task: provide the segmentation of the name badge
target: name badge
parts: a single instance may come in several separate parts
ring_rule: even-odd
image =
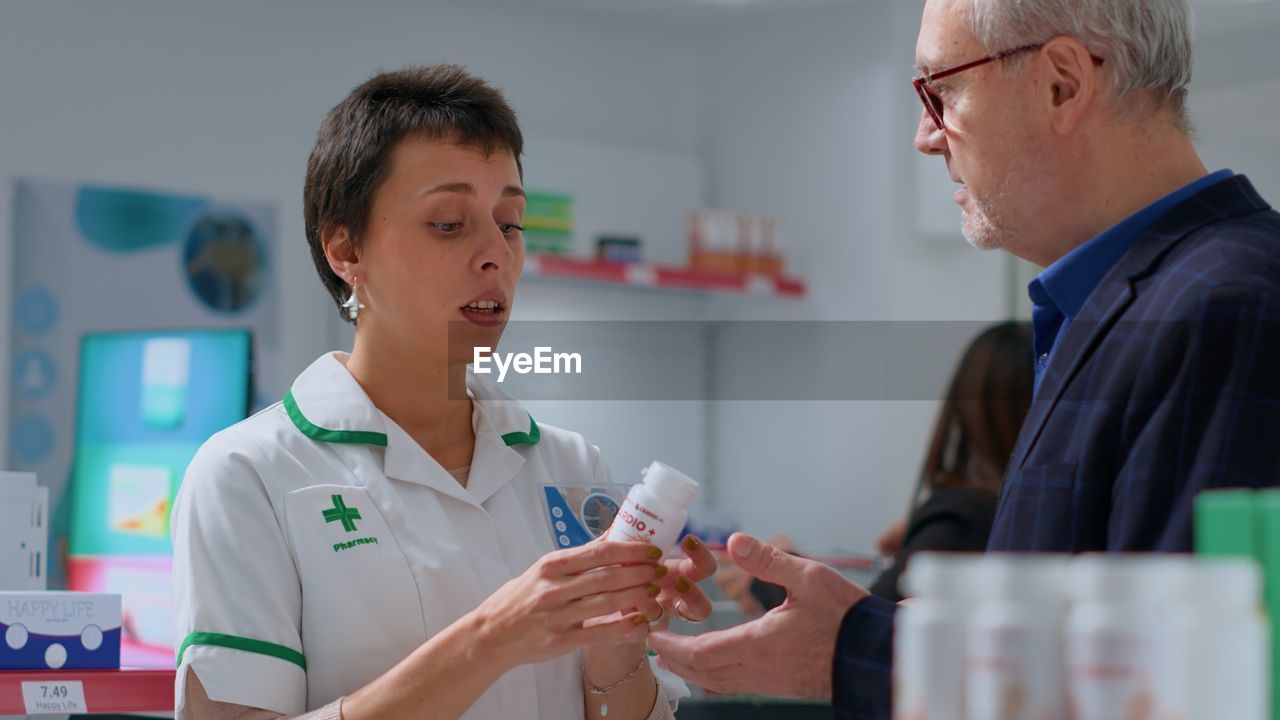
[[[578,547],[605,533],[615,518],[630,489],[628,485],[613,484],[592,486],[580,486],[547,484],[541,486],[544,506],[554,545],[560,549]]]

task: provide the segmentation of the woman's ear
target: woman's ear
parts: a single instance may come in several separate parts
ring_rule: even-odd
[[[336,225],[322,228],[321,241],[330,269],[348,284],[353,284],[360,273],[360,261],[349,230],[345,225]]]

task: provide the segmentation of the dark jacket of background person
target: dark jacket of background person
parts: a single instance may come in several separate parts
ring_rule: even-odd
[[[924,551],[978,552],[985,550],[996,511],[996,496],[983,488],[956,486],[939,488],[911,514],[901,546],[893,558],[893,562],[867,589],[874,595],[897,603],[907,595],[898,583],[913,553]]]

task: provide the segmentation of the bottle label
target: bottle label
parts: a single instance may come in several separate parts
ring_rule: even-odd
[[[683,518],[673,520],[665,517],[644,504],[635,501],[632,497],[628,497],[621,507],[609,533],[609,540],[620,541],[640,541],[647,542],[661,548],[664,552],[672,548],[683,526]]]
[[[1060,681],[1062,670],[1058,659],[1061,651],[1051,625],[1032,627],[1014,625],[970,631],[967,645],[967,677],[966,698],[968,709],[967,720],[1062,720],[1066,697]]]
[[[1068,690],[1075,717],[1085,720],[1148,720],[1152,717],[1153,699],[1150,678],[1152,667],[1148,639],[1141,635],[1115,631],[1079,635],[1068,639]]]

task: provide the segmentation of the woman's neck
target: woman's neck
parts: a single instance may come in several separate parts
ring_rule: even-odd
[[[472,403],[466,392],[466,364],[448,364],[445,352],[434,353],[426,349],[402,349],[388,343],[376,342],[371,333],[357,332],[352,352],[345,362],[346,367],[378,409],[389,417],[412,437],[445,468],[466,465],[470,460],[474,437],[471,423]]]

